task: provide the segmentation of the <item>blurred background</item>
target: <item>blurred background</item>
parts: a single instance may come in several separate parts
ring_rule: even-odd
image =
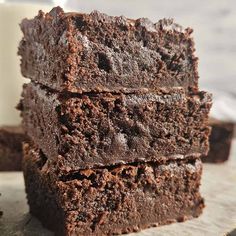
[[[176,1],[170,0],[91,0],[45,1],[28,1],[27,6],[25,1],[0,1],[0,47],[1,51],[0,60],[0,124],[11,124],[19,121],[18,113],[13,108],[16,104],[20,96],[21,85],[23,81],[20,75],[19,68],[19,58],[16,57],[17,45],[21,36],[18,25],[20,21],[24,16],[31,17],[37,14],[37,9],[49,10],[52,6],[59,5],[71,11],[90,12],[95,9],[110,15],[122,15],[131,18],[149,17],[153,22],[157,21],[161,18],[174,18],[176,22],[185,27],[190,27],[194,29],[194,35],[196,46],[196,54],[199,58],[200,88],[213,92],[214,98],[214,105],[212,111],[212,116],[220,119],[236,121],[236,17],[236,0],[206,0],[202,1],[190,0],[180,0]],[[16,8],[13,7],[8,4],[18,5]]]

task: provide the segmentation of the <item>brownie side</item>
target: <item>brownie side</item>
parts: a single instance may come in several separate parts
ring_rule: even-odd
[[[0,127],[0,171],[17,171],[21,170],[22,158],[23,154],[22,153],[22,142],[26,141],[28,139],[27,138],[22,129],[21,126],[4,126]]]
[[[126,233],[137,231],[148,227],[161,225],[179,221],[184,221],[200,215],[204,206],[203,200],[199,192],[199,188],[202,169],[202,163],[199,159],[170,161],[165,164],[158,164],[153,162],[145,163],[137,163],[100,168],[81,170],[70,175],[66,175],[59,178],[55,173],[53,165],[47,164],[47,158],[36,148],[29,145],[25,145],[24,163],[23,165],[27,196],[30,207],[30,212],[35,216],[39,218],[44,225],[54,231],[59,235],[108,235]]]
[[[160,87],[184,87],[187,91],[189,88],[197,90],[198,86],[197,59],[194,54],[195,50],[192,35],[192,29],[188,28],[184,29],[175,23],[170,19],[164,19],[154,23],[145,18],[134,20],[123,17],[114,17],[95,11],[89,14],[75,13],[64,13],[62,9],[58,7],[52,9],[52,11],[46,14],[41,11],[34,19],[24,19],[21,24],[21,28],[23,32],[24,36],[20,44],[18,53],[21,57],[21,69],[24,76],[53,89],[60,91],[64,90],[78,93],[94,91],[117,91],[130,92],[139,89],[156,89]]]
[[[230,153],[234,132],[234,123],[225,121],[222,121],[214,119],[210,119],[209,125],[211,126],[212,130],[210,135],[209,140],[210,149],[208,155],[202,159],[204,161],[202,162],[217,163],[221,163],[228,160]]]
[[[211,104],[211,97],[208,93],[202,92],[189,96],[180,88],[176,89],[161,90],[151,93],[138,93],[125,95],[120,93],[113,94],[109,93],[88,94],[64,97],[57,93],[52,92],[37,85],[31,83],[24,86],[23,97],[19,107],[22,111],[23,123],[25,130],[34,142],[38,144],[45,154],[51,158],[57,161],[58,165],[72,171],[79,167],[82,168],[98,166],[111,165],[119,163],[127,163],[137,161],[160,161],[165,158],[172,159],[182,156],[186,157],[190,154],[195,153],[199,155],[206,154],[208,150],[208,137],[209,133],[208,120],[208,115]]]

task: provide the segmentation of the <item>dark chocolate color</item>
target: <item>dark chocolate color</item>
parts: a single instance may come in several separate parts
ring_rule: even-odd
[[[161,225],[179,221],[184,221],[200,215],[204,206],[203,200],[199,192],[199,188],[202,169],[202,165],[201,161],[197,159],[189,160],[178,160],[164,164],[151,163],[135,163],[128,165],[81,170],[71,175],[59,177],[55,174],[53,166],[47,163],[46,157],[35,148],[26,144],[23,167],[28,201],[30,208],[30,212],[41,221],[43,225],[56,232],[56,235],[108,235],[126,233],[137,231],[148,227]]]
[[[21,126],[2,126],[4,127],[0,127],[0,171],[18,171],[22,169],[21,167],[22,161],[22,142],[26,141],[28,139],[27,138],[22,129]]]
[[[24,76],[51,88],[60,91],[64,90],[78,93],[94,91],[118,91],[129,92],[139,89],[155,89],[161,87],[182,87],[197,90],[198,86],[197,59],[194,55],[194,43],[191,36],[192,30],[191,28],[184,29],[180,26],[176,24],[170,19],[164,19],[154,23],[145,18],[134,20],[128,19],[124,17],[113,17],[95,11],[89,14],[75,13],[64,13],[62,9],[58,7],[45,15],[42,11],[33,19],[24,19],[20,25],[24,35],[19,48],[19,55],[22,57],[21,62],[21,69]]]
[[[200,92],[194,95],[186,95],[183,89],[178,88],[162,90],[150,93],[123,94],[119,93],[115,94],[107,93],[87,94],[65,97],[60,94],[52,92],[37,85],[31,83],[24,86],[23,94],[23,98],[19,106],[22,111],[23,123],[26,132],[31,138],[43,151],[50,158],[57,161],[57,165],[66,171],[73,171],[79,168],[113,165],[119,163],[129,163],[139,161],[160,161],[163,159],[175,159],[195,153],[199,155],[207,154],[208,150],[208,142],[209,128],[207,123],[209,110],[211,105],[211,97],[208,93]]]
[[[207,156],[203,158],[203,162],[216,163],[221,163],[228,160],[230,154],[231,146],[232,141],[234,132],[234,123],[232,122],[222,121],[214,119],[210,119],[209,125],[211,126],[212,130],[209,140],[210,145],[210,149],[208,154]]]

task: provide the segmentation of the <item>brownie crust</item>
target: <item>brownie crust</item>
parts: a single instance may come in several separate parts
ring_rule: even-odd
[[[30,212],[35,216],[41,220],[42,224],[57,233],[55,235],[109,235],[133,232],[149,227],[167,224],[178,221],[184,221],[200,215],[204,206],[203,200],[199,192],[199,188],[202,169],[202,165],[201,161],[197,159],[189,160],[179,160],[162,164],[152,163],[139,163],[100,168],[81,170],[70,175],[58,177],[55,173],[52,165],[48,165],[46,157],[36,148],[26,144],[24,148],[25,155],[23,165],[27,196],[30,208]]]
[[[202,162],[217,163],[221,163],[226,161],[229,159],[231,147],[232,142],[234,133],[234,128],[235,124],[232,122],[226,121],[222,121],[215,119],[211,118],[209,121],[209,124],[212,129],[209,139],[210,150],[209,151],[208,155],[202,159],[204,161]]]
[[[22,159],[23,155],[22,150],[22,142],[26,141],[27,139],[26,135],[25,135],[21,126],[20,125],[18,126],[4,126],[0,127],[0,171],[18,171],[22,170]]]
[[[34,142],[37,143],[46,155],[53,160],[57,160],[57,164],[67,171],[73,171],[77,169],[98,166],[114,165],[120,163],[129,163],[139,161],[162,161],[162,159],[174,159],[190,155],[194,153],[200,155],[208,153],[208,137],[210,130],[208,126],[208,115],[211,104],[211,97],[208,93],[202,92],[189,96],[181,88],[175,89],[161,90],[151,93],[147,93],[123,94],[119,93],[113,94],[109,93],[87,94],[65,97],[58,93],[52,92],[37,85],[31,83],[24,86],[23,93],[23,98],[19,106],[23,119],[23,125],[25,130]]]
[[[55,90],[62,91],[68,91],[78,93],[96,91],[96,92],[105,91],[115,92],[120,91],[127,93],[142,89],[154,90],[161,87],[183,87],[187,90],[198,90],[198,86],[197,59],[194,54],[195,49],[192,37],[192,29],[188,28],[184,29],[170,19],[164,19],[154,23],[145,18],[134,20],[123,17],[114,17],[95,11],[89,14],[75,13],[64,13],[60,6],[47,13],[40,12],[34,19],[24,19],[21,24],[21,28],[24,35],[19,47],[19,54],[21,57],[21,71],[24,76]]]

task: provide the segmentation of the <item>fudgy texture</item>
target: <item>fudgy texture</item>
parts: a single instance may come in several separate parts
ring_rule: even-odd
[[[208,153],[208,137],[209,133],[208,120],[208,115],[211,104],[211,97],[208,93],[200,92],[194,95],[187,95],[182,88],[162,90],[150,93],[121,94],[101,93],[63,96],[59,93],[52,92],[32,83],[24,85],[23,94],[23,98],[19,106],[22,111],[23,123],[24,129],[31,138],[43,151],[48,157],[58,161],[56,163],[67,171],[73,171],[79,167],[81,168],[111,165],[119,163],[127,163],[139,161],[160,161],[163,159],[172,159],[179,158],[184,155],[187,156],[193,153],[200,155]]]
[[[211,126],[212,130],[209,140],[210,145],[210,149],[208,155],[202,159],[205,162],[216,163],[220,163],[228,160],[230,154],[231,146],[232,141],[234,132],[234,123],[225,121],[222,121],[214,119],[210,119],[209,125]]]
[[[78,93],[94,91],[119,91],[128,92],[138,89],[155,89],[161,87],[184,87],[187,91],[191,86],[191,89],[198,90],[197,58],[194,55],[194,43],[191,36],[192,30],[191,28],[184,29],[169,19],[164,19],[154,23],[145,18],[134,20],[128,19],[124,17],[113,17],[95,11],[89,14],[73,13],[64,13],[62,9],[58,7],[45,15],[42,11],[33,19],[24,19],[20,25],[24,35],[19,48],[19,55],[22,57],[21,62],[21,69],[24,76],[51,88],[60,91],[64,90]]]
[[[179,160],[162,164],[152,163],[140,164],[122,165],[93,169],[80,170],[72,175],[64,176],[59,178],[54,172],[53,166],[47,163],[47,158],[33,146],[26,145],[24,149],[25,153],[23,166],[27,196],[30,208],[30,212],[35,216],[40,219],[43,225],[56,232],[56,235],[108,235],[126,233],[143,229],[152,226],[156,226],[166,224],[177,221],[182,221],[199,216],[204,206],[203,200],[199,192],[199,188],[202,169],[202,165],[201,161],[197,159],[189,160]]]
[[[4,127],[0,127],[0,171],[17,171],[21,170],[22,158],[23,155],[22,150],[22,142],[26,141],[28,139],[27,138],[22,129],[21,126],[2,126]]]

